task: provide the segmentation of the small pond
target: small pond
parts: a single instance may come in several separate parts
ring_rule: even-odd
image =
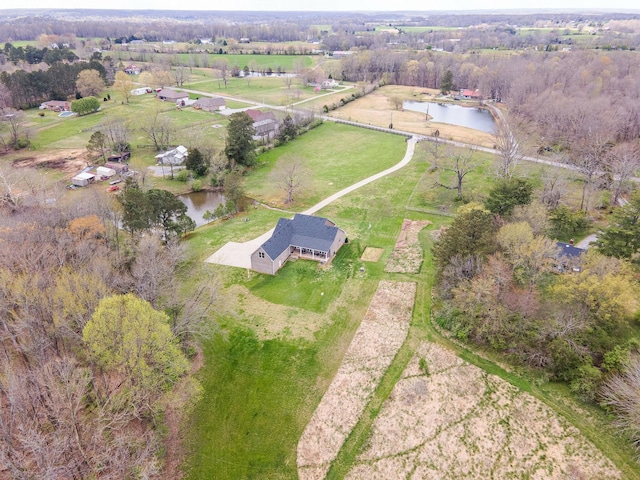
[[[475,107],[464,107],[459,105],[443,104],[428,102],[405,101],[403,104],[403,109],[424,113],[428,113],[430,117],[430,121],[460,126],[482,131],[489,133],[493,133],[496,125],[493,117],[488,110]]]
[[[187,207],[187,215],[194,220],[198,227],[207,223],[209,223],[203,219],[203,216],[207,210],[213,212],[214,212],[218,205],[226,202],[221,192],[215,191],[208,191],[204,190],[199,192],[193,192],[177,196]]]

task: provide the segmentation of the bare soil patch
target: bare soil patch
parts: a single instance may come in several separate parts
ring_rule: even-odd
[[[392,123],[394,129],[431,136],[438,130],[440,138],[474,144],[492,148],[496,142],[491,134],[468,128],[425,120],[425,115],[421,113],[394,109],[388,98],[398,96],[406,100],[421,101],[433,101],[434,97],[431,91],[414,87],[385,86],[336,110],[329,112],[329,115],[338,118],[386,128]]]
[[[380,258],[384,251],[384,248],[370,247],[366,247],[363,253],[360,258],[361,261],[372,262],[377,262]]]
[[[342,364],[301,437],[298,444],[297,455],[298,474],[301,480],[323,479],[329,468],[378,385],[380,380],[405,340],[409,327],[416,289],[415,283],[381,281],[366,314],[345,355]]]
[[[74,176],[89,165],[86,150],[80,149],[63,149],[35,154],[32,152],[27,156],[17,158],[13,160],[12,165],[17,168],[46,168],[56,170],[62,172],[70,177]]]
[[[418,237],[421,230],[433,222],[426,220],[417,221],[405,219],[402,224],[401,231],[397,239],[394,250],[389,258],[385,267],[385,272],[398,273],[418,273],[423,259],[422,249]]]
[[[546,479],[620,479],[622,473],[575,428],[543,403],[499,378],[463,361],[451,352],[436,344],[422,343],[373,424],[371,437],[347,479],[422,479],[426,478],[503,479],[517,478]],[[427,362],[428,374],[419,367],[420,358]]]

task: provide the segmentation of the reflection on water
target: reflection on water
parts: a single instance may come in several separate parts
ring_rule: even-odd
[[[221,192],[213,191],[200,191],[176,196],[187,206],[187,215],[195,221],[198,227],[207,223],[202,217],[207,210],[213,213],[218,205],[226,202]]]
[[[428,102],[405,101],[403,104],[403,109],[424,113],[428,113],[431,118],[429,121],[461,126],[489,133],[494,133],[496,124],[493,117],[488,110],[475,107],[464,107],[459,105],[443,104]]]

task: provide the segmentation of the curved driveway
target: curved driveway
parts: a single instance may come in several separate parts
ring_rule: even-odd
[[[229,242],[204,261],[206,262],[242,268],[251,269],[251,254],[272,235],[273,229],[254,239],[243,243],[235,242]],[[400,162],[393,166],[356,183],[330,196],[308,209],[300,213],[309,215],[313,214],[332,202],[353,191],[359,188],[394,172],[402,168],[408,164],[414,155],[415,146],[418,141],[416,137],[407,138],[407,149],[403,158]]]

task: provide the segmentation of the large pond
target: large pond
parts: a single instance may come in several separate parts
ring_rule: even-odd
[[[178,195],[178,197],[187,207],[187,215],[194,220],[197,226],[199,226],[209,223],[203,219],[203,216],[207,210],[213,213],[218,205],[225,202],[224,197],[221,192],[213,191],[202,191],[198,192],[193,192],[186,194]]]
[[[465,107],[458,105],[442,104],[427,102],[406,101],[402,103],[404,109],[423,113],[428,113],[430,117],[430,121],[461,126],[489,133],[494,133],[496,125],[494,118],[488,110],[475,107]]]

